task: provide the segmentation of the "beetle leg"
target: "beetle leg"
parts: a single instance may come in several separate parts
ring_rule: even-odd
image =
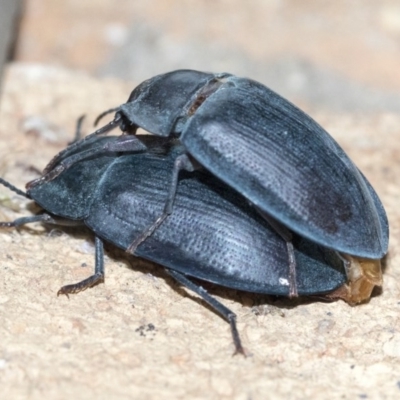
[[[77,128],[74,141],[70,144],[65,149],[61,151],[50,161],[46,167],[43,172],[45,174],[54,168],[60,158],[68,151],[70,151],[82,145],[82,143],[87,142],[96,137],[102,134],[107,133],[116,127],[119,126],[120,120],[119,118],[116,118],[112,121],[106,125],[92,133],[79,140],[75,140],[81,137],[80,130],[80,119],[83,117],[79,117],[77,124]]]
[[[54,179],[73,165],[79,162],[96,156],[105,155],[118,152],[139,152],[147,149],[146,145],[135,136],[120,136],[116,141],[110,142],[99,148],[89,149],[69,157],[59,163],[55,167],[53,161],[45,168],[44,175],[28,183],[26,188],[31,188],[44,182],[48,182]],[[52,169],[48,169],[50,165]]]
[[[30,223],[39,222],[43,222],[45,219],[46,214],[39,214],[41,215],[36,215],[28,217],[22,217],[10,222],[0,222],[0,227],[8,228],[9,227],[17,227]]]
[[[101,119],[105,116],[111,113],[116,112],[120,110],[120,107],[115,107],[117,108],[112,108],[105,111],[98,115],[95,120],[93,125],[96,127]]]
[[[70,220],[52,216],[46,213],[35,215],[27,217],[22,217],[10,222],[0,222],[0,227],[18,227],[30,223],[39,222],[56,225],[69,226],[79,226],[83,225],[82,221],[74,220]]]
[[[289,298],[298,297],[297,283],[296,276],[296,261],[294,253],[294,247],[292,241],[286,241],[287,250],[288,254],[289,262]]]
[[[69,294],[75,294],[82,291],[92,287],[99,283],[104,283],[104,254],[103,241],[99,237],[95,236],[95,269],[94,274],[83,280],[77,283],[66,285],[60,288],[58,292],[57,291],[57,296],[64,294],[69,298]]]
[[[236,322],[236,314],[235,314],[221,303],[211,296],[208,293],[204,288],[195,284],[187,278],[182,274],[174,270],[166,269],[166,272],[170,275],[183,286],[199,295],[202,299],[206,302],[219,314],[230,323],[231,331],[235,348],[234,356],[235,355],[240,353],[246,357],[246,353],[242,345],[240,337],[237,329]]]
[[[155,222],[137,237],[126,250],[129,253],[134,254],[138,246],[154,233],[154,232],[172,212],[174,202],[177,190],[179,179],[179,171],[184,170],[189,172],[193,172],[195,170],[195,166],[187,154],[181,154],[175,159],[174,166],[172,173],[171,183],[169,187],[168,195],[164,209],[162,214],[157,218]]]
[[[286,243],[289,265],[288,281],[289,281],[289,298],[298,297],[297,283],[296,274],[296,261],[294,252],[294,248],[292,240],[293,238],[291,231],[269,215],[258,208],[259,207],[254,206],[257,210],[275,231],[277,233],[281,236]]]
[[[77,283],[64,286],[57,292],[57,295],[63,294],[67,295],[77,293],[93,286],[100,282],[104,282],[104,253],[102,240],[96,236],[95,239],[95,271],[93,275]],[[54,225],[69,226],[81,226],[83,225],[82,221],[76,220],[71,220],[55,217],[48,214],[45,213],[27,217],[22,217],[10,222],[0,222],[0,227],[18,227],[29,223],[40,222]]]

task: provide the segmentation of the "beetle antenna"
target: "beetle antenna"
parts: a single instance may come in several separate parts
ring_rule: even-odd
[[[115,107],[117,108],[112,108],[103,112],[97,116],[97,117],[94,122],[94,127],[96,127],[101,119],[105,116],[111,113],[116,112],[120,110],[120,107]]]
[[[77,119],[76,126],[75,135],[74,140],[67,144],[69,145],[73,143],[77,142],[82,139],[82,128],[83,122],[86,117],[86,115],[84,114]]]
[[[1,184],[19,195],[24,197],[28,199],[31,199],[31,197],[25,192],[19,189],[5,180],[1,178],[0,179],[0,184]]]

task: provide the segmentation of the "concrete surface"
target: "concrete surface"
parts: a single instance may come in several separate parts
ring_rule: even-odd
[[[391,226],[390,252],[386,260],[383,291],[377,292],[368,304],[352,307],[342,302],[325,303],[307,300],[292,301],[248,294],[207,285],[210,292],[237,313],[239,330],[251,357],[232,356],[233,348],[228,324],[192,296],[175,285],[158,266],[125,256],[110,246],[106,261],[106,283],[69,298],[55,296],[59,287],[89,276],[93,263],[93,239],[89,232],[48,230],[38,225],[18,230],[2,230],[0,244],[0,390],[1,398],[24,399],[95,399],[301,399],[308,398],[353,399],[357,398],[392,399],[400,395],[400,303],[399,234],[400,226],[399,195],[400,119],[396,114],[382,113],[361,117],[348,113],[321,113],[313,115],[338,140],[375,187],[387,209]],[[14,65],[7,71],[0,118],[0,174],[21,188],[37,175],[32,167],[43,168],[50,158],[65,146],[71,135],[76,117],[87,109],[89,122],[99,112],[123,101],[129,91],[123,81],[112,79],[97,80],[84,74],[35,65]],[[9,220],[31,213],[26,201],[1,188],[0,220]]]

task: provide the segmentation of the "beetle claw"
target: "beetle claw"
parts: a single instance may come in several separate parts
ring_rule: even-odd
[[[62,295],[66,295],[69,299],[69,294],[76,294],[87,289],[104,282],[104,275],[102,274],[95,274],[77,283],[73,284],[66,285],[60,288],[57,293],[57,296]]]

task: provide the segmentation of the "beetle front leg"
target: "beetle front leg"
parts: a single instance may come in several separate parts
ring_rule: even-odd
[[[174,166],[172,173],[171,182],[169,189],[167,200],[162,214],[157,218],[155,222],[137,237],[126,250],[129,253],[134,254],[138,246],[154,233],[154,232],[172,212],[173,208],[173,204],[175,199],[179,180],[179,174],[182,169],[189,172],[193,172],[196,168],[195,164],[192,161],[187,154],[181,154],[175,159]]]
[[[104,282],[104,253],[102,240],[96,236],[95,239],[95,273],[91,276],[78,283],[64,286],[58,291],[57,295],[63,294],[67,295],[77,293],[93,286],[100,282]],[[27,217],[22,217],[10,222],[0,222],[0,227],[8,228],[9,227],[18,227],[27,224],[37,222],[59,226],[84,226],[83,222],[78,220],[70,220],[56,217],[46,213]]]
[[[92,287],[99,283],[104,283],[104,254],[103,241],[99,237],[95,236],[95,269],[94,274],[83,280],[77,283],[73,284],[66,285],[60,288],[58,292],[57,291],[57,296],[64,294],[69,298],[69,294],[75,294],[82,291]]]
[[[219,314],[230,323],[231,331],[235,349],[234,355],[239,354],[246,356],[246,353],[242,345],[239,333],[238,332],[236,324],[236,315],[229,309],[217,300],[208,294],[208,292],[202,287],[195,284],[191,281],[184,275],[174,270],[170,269],[166,269],[166,272],[170,275],[183,286],[197,294],[205,301]]]
[[[92,149],[85,150],[77,154],[73,155],[58,163],[58,165],[54,165],[53,159],[51,162],[44,170],[44,175],[30,182],[26,185],[28,189],[43,183],[51,181],[73,165],[79,162],[98,156],[116,153],[139,152],[144,151],[147,149],[146,145],[135,136],[120,136],[115,141],[104,144],[104,146]]]
[[[44,173],[46,173],[54,167],[57,163],[60,158],[67,152],[79,147],[85,142],[89,142],[98,136],[107,133],[112,130],[118,126],[120,122],[120,118],[116,118],[101,128],[81,139],[81,125],[85,116],[80,116],[77,121],[77,125],[74,140],[63,150],[58,153],[49,163],[45,168]],[[107,113],[103,113],[98,118],[103,116]]]

